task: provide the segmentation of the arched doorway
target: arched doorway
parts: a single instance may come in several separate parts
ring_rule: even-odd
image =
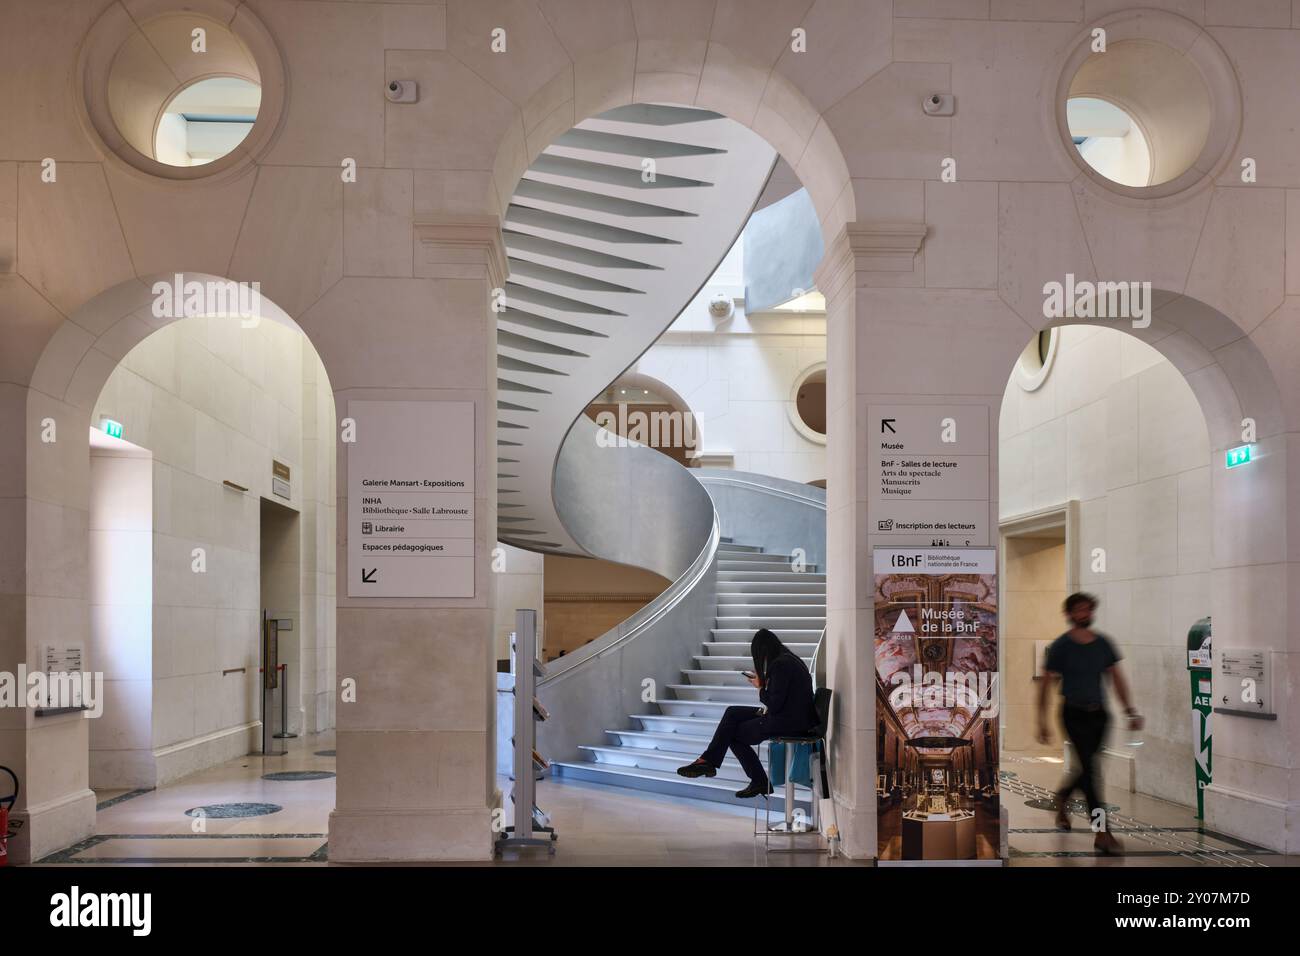
[[[1250,825],[1259,806],[1230,783],[1247,765],[1261,766],[1253,740],[1280,732],[1275,723],[1216,713],[1206,725],[1193,725],[1187,639],[1200,620],[1211,618],[1214,632],[1213,704],[1230,712],[1239,689],[1221,672],[1224,655],[1287,652],[1287,637],[1272,641],[1244,623],[1256,617],[1261,599],[1284,602],[1285,523],[1289,504],[1284,480],[1287,426],[1272,369],[1257,343],[1229,317],[1197,299],[1154,291],[1149,325],[1124,322],[1056,323],[1021,354],[1010,377],[1001,410],[999,461],[1004,619],[1002,674],[1007,759],[1058,765],[1045,775],[1032,768],[1007,766],[1021,777],[1056,777],[1063,758],[1059,735],[1046,748],[1033,741],[1040,661],[1045,644],[1065,629],[1060,604],[1066,593],[1079,590],[1099,596],[1098,626],[1122,647],[1125,673],[1147,726],[1138,734],[1113,725],[1102,765],[1116,805],[1150,796],[1197,811],[1197,763],[1208,763],[1212,729],[1215,782],[1204,789],[1205,826],[1261,845],[1278,846],[1265,829]],[[1234,449],[1250,449],[1246,466],[1234,465]]]
[[[29,600],[39,611],[26,617],[27,660],[83,658],[85,674],[99,685],[103,719],[90,721],[75,712],[39,714],[28,726],[24,775],[37,783],[28,794],[34,857],[94,833],[97,810],[262,749],[274,754],[288,738],[261,740],[263,722],[295,736],[300,750],[334,727],[334,587],[333,582],[335,429],[332,390],[324,364],[301,329],[256,286],[193,272],[126,282],[95,297],[64,321],[37,362],[27,397],[27,555]],[[278,653],[263,713],[263,616],[278,622]],[[318,795],[321,833],[334,800],[331,772],[313,766],[330,796]],[[56,765],[62,777],[57,809],[40,787]],[[208,773],[206,784],[231,790]]]
[[[500,212],[505,219],[510,188],[501,185],[516,183],[528,164],[526,158],[536,157],[548,143],[580,121],[632,103],[649,103],[669,110],[687,104],[695,108],[713,109],[767,137],[810,191],[827,248],[853,215],[854,197],[848,183],[847,170],[837,144],[820,119],[818,112],[789,81],[772,71],[773,102],[770,110],[760,111],[758,101],[746,106],[704,93],[685,98],[646,86],[643,90],[605,91],[595,99],[579,95],[574,102],[552,111],[537,129],[526,131],[528,148],[521,152],[512,134],[498,154],[497,177]],[[856,666],[858,640],[848,613],[837,610],[837,620],[829,623],[825,655],[831,684],[844,694],[836,705],[854,736],[858,718],[849,674]],[[861,751],[848,744],[838,756],[835,786],[847,794],[862,790],[858,803],[865,806],[870,784],[854,769]],[[733,54],[718,46],[719,69],[741,83],[751,67],[745,54]],[[836,394],[840,415],[827,425],[828,442],[843,441],[846,448],[850,442],[851,420],[842,414],[845,398]],[[837,299],[827,305],[839,323],[850,323],[854,305],[851,287],[837,286]],[[608,50],[602,50],[575,66],[577,76],[588,66],[604,69],[608,64]],[[842,349],[830,364],[851,363],[851,351]],[[851,486],[846,482],[840,507],[850,507]],[[783,393],[775,407],[782,421],[786,416]],[[555,91],[546,90],[538,99],[539,105]],[[851,371],[846,366],[843,381],[851,381]],[[851,565],[840,572],[852,576]],[[606,383],[590,383],[598,388]]]

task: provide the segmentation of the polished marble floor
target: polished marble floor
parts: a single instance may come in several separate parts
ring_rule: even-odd
[[[334,803],[334,779],[267,780],[263,775],[288,771],[334,771],[332,732],[288,741],[286,756],[244,756],[152,791],[100,791],[96,835],[40,862],[46,865],[327,865],[328,817]],[[544,849],[510,849],[491,866],[859,866],[861,862],[829,857],[827,853],[768,853],[753,830],[753,814],[728,808],[578,783],[539,782],[537,802],[548,814],[559,836],[552,855]],[[1283,866],[1300,864],[1300,858],[1284,857],[1221,835],[1202,831],[1188,808],[1109,787],[1104,800],[1120,808],[1112,813],[1112,828],[1129,852],[1121,859],[1096,856],[1083,814],[1069,834],[1054,830],[1052,812],[1026,806],[1049,795],[1061,777],[1062,765],[1041,758],[1007,754],[1003,763],[1002,800],[1008,811],[1011,866]],[[186,811],[223,804],[271,804],[281,809],[248,817],[191,816]],[[817,843],[815,834],[795,838],[805,847]],[[499,784],[508,793],[508,779]]]

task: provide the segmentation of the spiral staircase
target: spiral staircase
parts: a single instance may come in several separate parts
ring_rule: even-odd
[[[786,554],[815,537],[814,553],[824,554],[824,495],[793,483],[729,472],[708,479],[650,448],[610,444],[583,411],[651,346],[699,292],[744,228],[777,162],[773,149],[748,129],[709,110],[639,104],[610,111],[576,126],[543,151],[521,178],[502,225],[509,264],[504,311],[498,315],[498,540],[539,552],[594,557],[651,570],[673,582],[665,592],[615,629],[549,666],[536,691],[552,717],[539,726],[538,745],[560,778],[729,803],[745,782],[737,762],[729,756],[715,779],[685,780],[672,771],[703,749],[726,705],[757,702],[757,693],[741,676],[754,629],[769,626],[809,661],[825,621],[825,576],[815,566],[793,571]]]

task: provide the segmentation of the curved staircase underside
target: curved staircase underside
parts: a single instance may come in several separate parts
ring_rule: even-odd
[[[503,311],[498,314],[498,539],[518,547],[550,553],[589,554],[564,527],[553,500],[553,476],[565,436],[590,402],[653,344],[706,282],[742,230],[775,164],[776,152],[750,129],[711,111],[672,106],[640,105],[621,107],[579,124],[543,151],[521,179],[502,225],[509,267]]]

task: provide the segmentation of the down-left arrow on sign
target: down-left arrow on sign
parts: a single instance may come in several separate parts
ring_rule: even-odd
[[[376,583],[375,575],[378,569],[376,568],[367,569],[363,568],[361,577],[362,583]]]

